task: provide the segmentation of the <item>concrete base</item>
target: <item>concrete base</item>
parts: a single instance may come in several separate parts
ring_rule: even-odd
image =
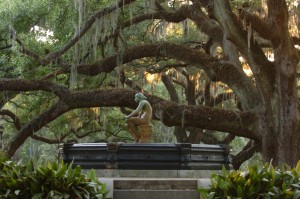
[[[193,199],[200,199],[200,194],[198,191],[199,188],[208,188],[210,184],[210,179],[206,178],[99,178],[100,182],[105,183],[107,188],[109,192],[107,197],[114,199],[180,199],[184,198]]]

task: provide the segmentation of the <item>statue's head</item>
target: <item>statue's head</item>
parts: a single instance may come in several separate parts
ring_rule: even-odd
[[[135,101],[138,102],[142,100],[146,100],[148,98],[141,93],[137,93],[136,95],[135,93]]]

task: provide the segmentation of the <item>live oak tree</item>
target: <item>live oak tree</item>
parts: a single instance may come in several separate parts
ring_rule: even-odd
[[[34,137],[40,129],[71,110],[92,107],[120,107],[135,108],[134,95],[138,90],[144,90],[143,83],[136,83],[146,74],[158,74],[169,96],[152,94],[150,89],[145,93],[153,107],[155,119],[168,126],[175,126],[174,133],[179,142],[197,142],[216,143],[215,138],[209,134],[215,131],[223,132],[228,134],[222,142],[229,143],[236,136],[244,137],[249,139],[243,150],[234,157],[233,163],[236,168],[256,152],[260,152],[266,161],[272,161],[276,165],[284,164],[295,165],[300,157],[299,105],[297,89],[297,66],[299,62],[299,38],[297,33],[298,27],[292,19],[297,19],[297,5],[292,1],[279,0],[253,1],[203,0],[177,1],[151,0],[141,1],[135,0],[105,1],[101,3],[77,0],[73,2],[64,1],[60,3],[52,2],[51,8],[41,10],[29,19],[8,17],[7,26],[11,33],[9,39],[2,34],[1,53],[9,49],[8,57],[12,59],[24,59],[22,66],[23,73],[10,73],[11,67],[18,67],[19,62],[15,61],[13,66],[1,65],[4,70],[0,84],[0,89],[5,97],[1,99],[2,107],[20,92],[32,94],[38,91],[48,92],[51,99],[49,106],[27,122],[19,120],[18,115],[9,110],[2,109],[1,114],[12,118],[17,130],[6,150],[11,158],[28,137]],[[37,42],[41,37],[41,32],[34,32],[31,28],[37,24],[55,33],[47,42]],[[45,8],[42,2],[39,8]],[[225,106],[227,100],[231,105]],[[173,31],[172,36],[167,34]],[[187,130],[191,133],[188,137]]]

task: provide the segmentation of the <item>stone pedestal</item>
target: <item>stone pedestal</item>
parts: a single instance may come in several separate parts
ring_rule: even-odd
[[[152,125],[150,124],[146,125],[142,125],[138,126],[140,135],[140,138],[138,143],[151,143],[152,141]]]

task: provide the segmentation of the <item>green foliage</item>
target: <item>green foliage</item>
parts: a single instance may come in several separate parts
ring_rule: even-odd
[[[72,169],[71,165],[67,165],[62,162],[58,163],[55,162],[46,164],[41,166],[36,166],[32,160],[28,164],[24,165],[20,163],[16,164],[11,161],[5,161],[0,164],[0,168],[3,167],[0,171],[0,198],[7,198],[11,199],[18,198],[24,198],[22,199],[33,198],[35,199],[44,198],[104,198],[107,192],[105,185],[100,183],[97,179],[95,173],[93,170],[87,175],[82,174],[81,168],[79,167]]]
[[[0,150],[0,171],[2,169],[1,165],[3,161],[4,162],[8,160],[7,155],[5,152],[6,151]]]
[[[201,196],[208,199],[217,198],[231,198],[236,199],[240,198],[255,199],[263,199],[267,198],[274,199],[296,199],[300,197],[300,160],[295,168],[286,167],[280,168],[275,168],[271,165],[267,164],[262,167],[254,166],[249,167],[247,171],[243,172],[239,170],[228,172],[224,167],[221,174],[213,174],[211,178],[211,187],[208,189],[200,189]]]

